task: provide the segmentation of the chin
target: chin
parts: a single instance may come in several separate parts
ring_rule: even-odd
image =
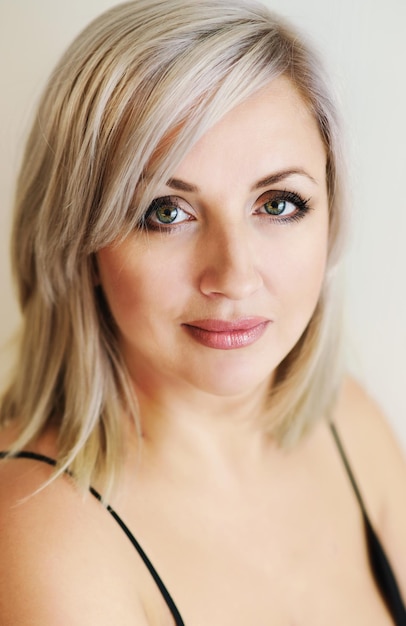
[[[218,368],[211,368],[202,372],[200,376],[196,376],[196,369],[193,377],[188,376],[188,381],[193,387],[197,388],[206,393],[214,396],[226,398],[234,398],[260,392],[264,389],[269,389],[272,383],[274,368],[269,367],[265,368],[255,367],[251,362],[238,367],[224,365]]]

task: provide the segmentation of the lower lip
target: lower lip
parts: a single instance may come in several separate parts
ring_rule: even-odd
[[[188,325],[184,326],[191,336],[201,344],[207,347],[222,350],[233,350],[243,348],[253,344],[263,335],[268,325],[269,321],[264,321],[253,327],[248,329],[236,329],[228,331],[211,331],[197,327]]]

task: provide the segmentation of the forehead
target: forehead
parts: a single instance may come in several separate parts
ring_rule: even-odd
[[[218,173],[224,176],[231,172],[240,181],[251,178],[256,179],[273,171],[288,168],[311,169],[314,176],[319,178],[325,176],[326,151],[317,124],[311,112],[296,89],[288,79],[281,77],[274,80],[244,102],[230,111],[203,136],[191,149],[176,170],[176,176],[189,180],[203,177],[208,169],[213,177]]]

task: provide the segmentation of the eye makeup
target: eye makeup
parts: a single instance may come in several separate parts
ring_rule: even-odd
[[[296,192],[285,190],[274,190],[263,193],[257,201],[258,207],[255,213],[266,217],[270,217],[272,222],[287,223],[301,219],[311,210],[310,202],[311,198],[305,199]],[[262,213],[261,209],[265,210]]]
[[[163,196],[153,200],[139,224],[139,228],[143,230],[154,231],[170,231],[185,223],[194,219],[192,215],[185,210],[181,205],[180,199],[175,196]]]
[[[310,199],[305,199],[297,193],[289,190],[269,190],[261,195],[254,204],[252,215],[267,218],[269,222],[285,224],[303,219],[311,208],[309,204]],[[153,200],[139,224],[139,230],[166,232],[173,232],[187,223],[196,219],[192,213],[187,211],[188,203],[176,196],[163,196]]]

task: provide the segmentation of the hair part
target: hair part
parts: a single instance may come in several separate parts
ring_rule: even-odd
[[[115,325],[95,279],[95,253],[101,248],[125,236],[139,223],[160,182],[168,179],[195,142],[225,114],[279,76],[287,76],[315,117],[326,149],[330,221],[329,268],[316,311],[299,342],[279,366],[271,390],[266,430],[282,444],[295,443],[317,418],[325,414],[339,385],[339,369],[336,351],[340,324],[333,320],[333,271],[341,251],[344,213],[343,172],[339,125],[333,99],[318,59],[299,33],[258,3],[242,0],[138,0],[114,7],[92,22],[68,48],[52,75],[39,106],[18,179],[11,255],[23,319],[18,368],[0,406],[0,420],[17,419],[22,431],[12,451],[22,448],[41,434],[53,421],[59,430],[59,471],[69,468],[85,487],[95,478],[104,477],[107,487],[112,486],[122,455],[122,414],[131,414],[137,422],[137,406],[128,374],[118,348]]]

